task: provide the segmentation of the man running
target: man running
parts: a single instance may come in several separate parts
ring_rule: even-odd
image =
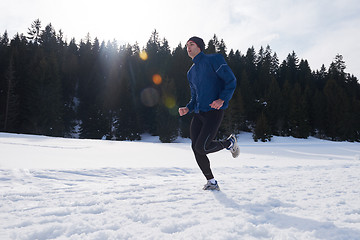
[[[179,108],[179,115],[183,116],[191,112],[195,113],[191,122],[190,129],[190,136],[192,143],[192,148],[197,162],[202,172],[208,181],[204,186],[203,190],[220,190],[219,186],[212,173],[209,160],[207,154],[219,151],[225,148],[231,151],[233,158],[238,157],[240,151],[238,146],[236,137],[233,133],[225,141],[214,141],[224,116],[224,111],[228,106],[236,87],[236,79],[232,71],[221,54],[204,54],[205,44],[201,38],[197,37],[191,37],[186,44],[189,57],[192,58],[193,64],[186,75],[188,79],[191,91],[191,101],[184,107]]]

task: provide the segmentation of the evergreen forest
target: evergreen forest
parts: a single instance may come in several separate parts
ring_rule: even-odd
[[[158,31],[154,30],[145,46],[125,44],[120,46],[116,40],[105,42],[96,38],[92,40],[89,34],[78,43],[74,38],[67,42],[62,31],[56,31],[50,23],[43,28],[41,22],[37,18],[31,25],[26,34],[17,34],[10,40],[6,30],[0,37],[0,132],[6,132],[95,139],[128,140],[140,140],[143,133],[159,136],[161,142],[172,142],[178,137],[189,137],[189,127],[192,113],[180,118],[178,114],[178,108],[186,105],[190,99],[190,91],[187,79],[187,72],[192,64],[185,47],[180,43],[176,48],[171,49],[166,38],[160,39]],[[238,134],[242,131],[252,132],[255,141],[270,141],[273,136],[290,136],[298,138],[306,138],[310,136],[336,141],[360,141],[360,83],[354,75],[345,72],[346,66],[342,54],[337,54],[330,65],[313,71],[305,59],[299,59],[295,52],[289,53],[285,60],[280,61],[276,53],[268,46],[257,49],[250,47],[245,53],[232,49],[228,51],[224,41],[215,35],[207,42],[205,53],[218,53],[223,55],[237,78],[237,87],[224,118],[218,137],[222,138],[233,132]]]

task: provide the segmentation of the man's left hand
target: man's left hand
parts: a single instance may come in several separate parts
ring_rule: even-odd
[[[223,106],[224,101],[221,99],[220,99],[213,101],[210,105],[210,107],[218,110]]]

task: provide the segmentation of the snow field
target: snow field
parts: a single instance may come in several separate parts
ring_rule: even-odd
[[[249,134],[239,134],[241,153],[239,159],[232,159],[228,150],[210,155],[213,171],[222,191],[211,192],[200,190],[205,181],[192,155],[188,139],[172,144],[162,144],[152,137],[146,137],[142,142],[119,142],[52,138],[36,136],[5,134],[0,134],[0,239],[360,239],[360,162],[357,157],[360,153],[359,143],[336,143],[314,139],[303,140],[288,138],[275,138],[271,143],[253,143]]]

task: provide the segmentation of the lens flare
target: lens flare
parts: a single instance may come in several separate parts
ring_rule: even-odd
[[[165,106],[170,109],[174,108],[176,104],[174,97],[168,96],[166,96],[163,100]]]
[[[162,83],[162,77],[158,74],[154,74],[152,78],[154,84],[159,85]]]
[[[147,88],[143,90],[142,89],[141,96],[141,100],[144,105],[148,107],[152,107],[158,104],[160,96],[157,90],[153,88]]]
[[[148,59],[148,55],[146,51],[144,50],[143,50],[139,53],[139,57],[144,61],[146,61]]]

